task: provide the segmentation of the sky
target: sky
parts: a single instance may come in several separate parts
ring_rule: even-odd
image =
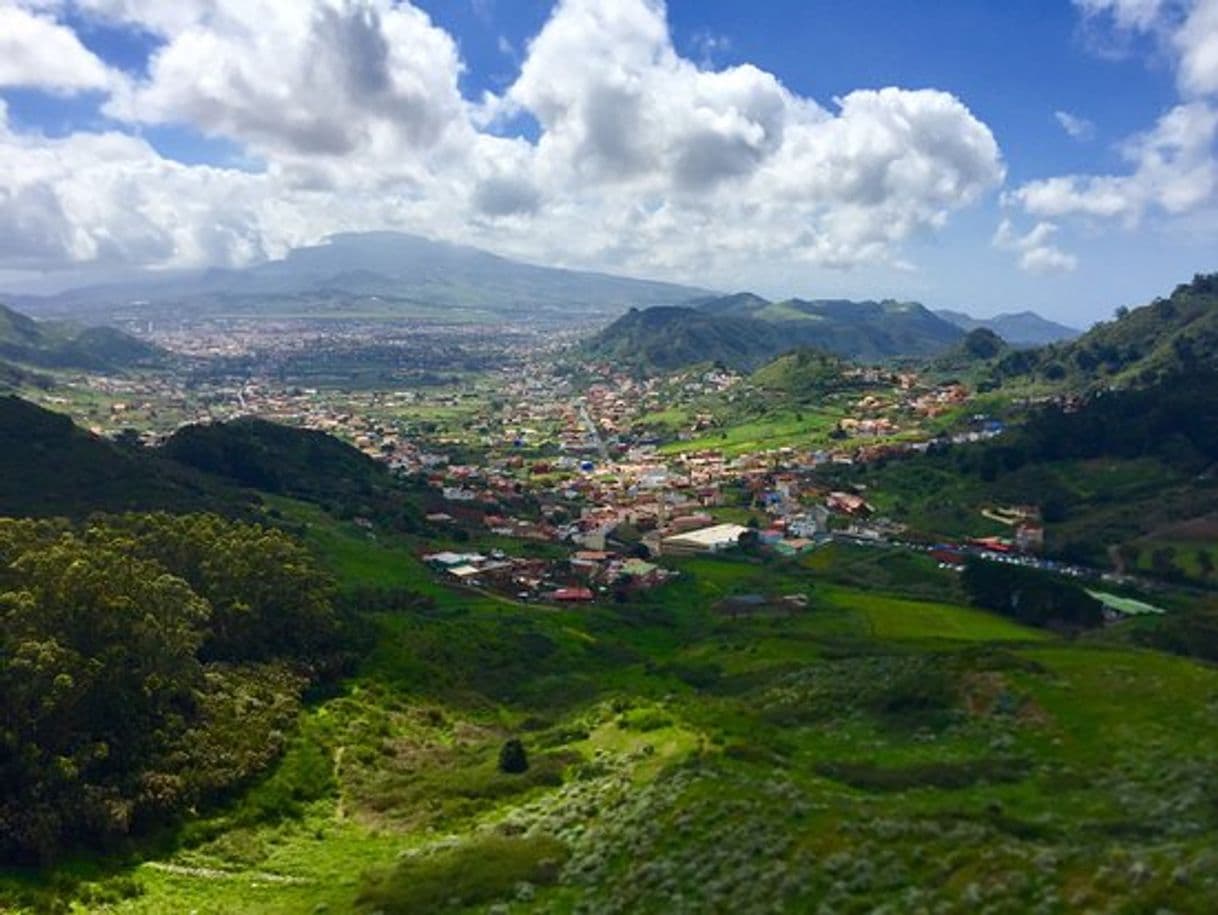
[[[254,264],[342,231],[391,229],[474,245],[521,259],[784,297],[902,298],[984,315],[1028,308],[1079,327],[1164,293],[1196,273],[1218,271],[1218,0],[935,0],[391,0],[0,0],[0,289],[45,292],[149,270]]]

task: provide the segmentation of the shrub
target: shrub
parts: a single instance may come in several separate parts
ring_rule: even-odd
[[[499,756],[498,766],[500,771],[509,774],[518,774],[526,772],[529,767],[527,753],[521,741],[516,738],[510,738],[502,747]]]

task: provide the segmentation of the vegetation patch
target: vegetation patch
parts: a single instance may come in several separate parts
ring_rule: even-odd
[[[546,836],[522,837],[488,836],[429,853],[408,855],[387,872],[370,874],[363,879],[357,898],[357,906],[361,911],[400,915],[452,911],[511,898],[528,892],[525,886],[544,886],[556,881],[570,852],[560,841]]]

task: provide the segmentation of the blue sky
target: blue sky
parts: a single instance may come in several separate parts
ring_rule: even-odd
[[[0,288],[52,288],[138,270],[248,263],[343,230],[391,228],[476,244],[527,259],[784,295],[912,298],[982,314],[1028,307],[1080,325],[1166,291],[1195,272],[1218,270],[1218,0],[944,0],[923,4],[885,0],[695,0],[442,0],[334,2],[93,0],[0,0]]]

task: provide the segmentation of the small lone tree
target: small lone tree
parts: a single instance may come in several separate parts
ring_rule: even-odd
[[[500,771],[509,774],[519,774],[528,770],[529,765],[526,751],[521,741],[517,738],[511,738],[505,742],[500,751],[498,765]]]

